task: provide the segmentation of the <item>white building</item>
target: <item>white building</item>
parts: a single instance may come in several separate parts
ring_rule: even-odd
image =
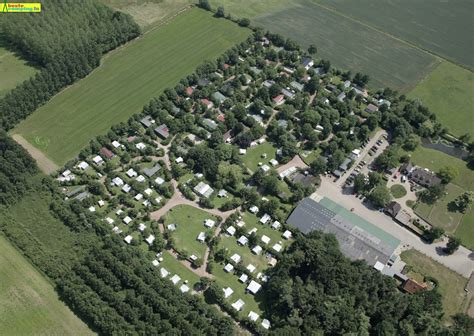
[[[235,263],[237,264],[238,263],[241,261],[241,256],[238,254],[236,253],[232,255],[230,259]]]
[[[132,242],[133,238],[131,235],[127,235],[124,239],[124,241],[128,244],[130,244]]]
[[[194,187],[194,191],[198,194],[204,197],[209,198],[214,191],[209,185],[201,181]]]
[[[236,230],[233,226],[229,226],[226,230],[226,233],[230,235],[231,236],[233,236],[235,234]]]
[[[253,280],[251,280],[251,281],[247,287],[247,291],[248,291],[254,295],[261,289],[261,285]]]
[[[153,243],[155,239],[155,236],[151,234],[150,233],[149,238],[148,236],[145,240],[148,244],[149,245],[151,246]]]
[[[262,235],[261,240],[263,243],[267,245],[270,241],[270,238],[267,236],[266,235]]]
[[[260,255],[262,251],[263,250],[261,246],[257,245],[252,249],[252,253],[257,254],[255,255]]]
[[[211,228],[214,227],[214,226],[216,222],[214,220],[210,219],[206,219],[204,223],[204,224],[207,228]]]
[[[229,287],[225,288],[223,288],[224,296],[224,298],[228,298],[229,296],[233,294],[233,290]]]
[[[234,267],[232,264],[228,263],[229,264],[226,264],[224,268],[225,272],[229,273],[233,271]]]
[[[237,241],[240,245],[245,246],[248,242],[248,238],[244,236],[241,236]]]
[[[197,240],[202,243],[205,242],[206,236],[205,232],[200,232],[197,237]]]
[[[265,213],[260,220],[260,223],[265,224],[271,219],[270,215],[269,215]]]
[[[291,231],[287,230],[282,234],[283,238],[284,238],[288,240],[289,239],[293,236],[292,235]]]
[[[238,311],[242,310],[242,309],[245,304],[246,303],[242,300],[240,299],[238,300],[232,304],[232,306],[234,309]]]
[[[252,311],[250,311],[248,315],[248,319],[254,322],[258,320],[259,316],[258,314]]]
[[[134,169],[130,168],[126,173],[127,176],[131,178],[136,177],[138,174]]]

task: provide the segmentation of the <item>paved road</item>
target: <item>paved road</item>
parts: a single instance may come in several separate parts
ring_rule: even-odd
[[[317,195],[327,197],[336,202],[347,209],[354,208],[354,213],[389,233],[401,241],[402,245],[407,244],[411,247],[428,256],[465,277],[468,278],[474,269],[474,253],[462,246],[452,255],[448,256],[443,254],[440,250],[446,245],[446,241],[432,244],[425,243],[417,236],[393,221],[391,218],[380,212],[371,210],[364,205],[355,196],[343,193],[340,187],[334,184],[329,178],[323,177],[321,186],[316,193]]]

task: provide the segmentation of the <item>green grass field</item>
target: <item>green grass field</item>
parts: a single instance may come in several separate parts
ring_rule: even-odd
[[[416,213],[418,214],[428,222],[435,226],[443,228],[447,233],[452,234],[457,230],[458,225],[463,217],[463,213],[457,212],[449,211],[448,204],[454,200],[457,196],[461,195],[464,191],[462,188],[453,184],[447,184],[445,191],[447,195],[433,205],[423,203],[417,204]]]
[[[178,16],[169,23],[147,33],[136,40],[106,56],[102,65],[86,78],[63,91],[21,123],[13,132],[21,134],[24,138],[44,152],[51,160],[61,165],[76,155],[93,137],[106,132],[111,126],[127,120],[130,116],[141,111],[142,107],[152,98],[157,96],[166,88],[174,86],[180,79],[189,74],[206,59],[214,59],[228,49],[249,36],[250,30],[241,28],[227,20],[213,18],[210,13],[199,9],[191,9]]]
[[[423,78],[430,72],[439,61],[437,58],[394,38],[390,37],[383,33],[310,2],[306,1],[302,3],[265,16],[257,17],[256,23],[272,31],[291,38],[305,47],[312,43],[318,47],[318,57],[329,59],[334,66],[349,69],[354,73],[358,71],[368,74],[371,79],[369,83],[370,87],[390,87],[407,93]]]
[[[275,159],[276,155],[276,149],[270,142],[266,142],[258,146],[247,148],[247,153],[242,157],[242,161],[245,165],[248,168],[252,171],[255,172],[259,166],[258,163],[261,162],[270,166],[268,162],[272,159]],[[268,156],[265,158],[261,157],[265,152]]]
[[[399,198],[404,197],[407,193],[407,192],[404,186],[399,184],[397,184],[391,186],[390,191],[393,197],[395,198]]]
[[[52,286],[1,234],[0,236],[0,322],[1,334],[6,335],[87,335],[93,334],[81,320],[72,313],[64,303],[60,301]]]
[[[13,53],[3,47],[1,40],[0,41],[0,98],[4,96],[8,92],[19,84],[33,76],[37,71],[34,67],[27,65],[27,62],[19,58]]]
[[[103,3],[113,8],[130,14],[138,24],[148,30],[154,23],[159,22],[173,15],[179,11],[184,7],[188,5],[197,2],[192,0],[99,0]]]
[[[426,256],[414,250],[410,250],[402,253],[401,256],[402,260],[412,267],[414,271],[425,276],[430,276],[434,278],[438,281],[439,285],[438,289],[442,296],[443,309],[445,314],[445,319],[448,320],[450,316],[462,311],[463,303],[465,296],[464,288],[468,280]]]
[[[178,274],[181,278],[181,282],[177,284],[180,286],[184,283],[184,281],[188,280],[188,286],[192,289],[197,282],[199,282],[199,276],[187,268],[183,265],[168,252],[164,250],[162,256],[164,260],[160,263],[159,267],[163,267],[170,272],[169,278],[176,274]]]
[[[463,245],[472,250],[474,250],[474,207],[471,206],[471,208],[463,217],[455,233],[455,236],[461,239]]]
[[[206,232],[209,236],[215,230],[217,223],[216,217],[202,210],[186,205],[179,205],[166,212],[164,223],[165,227],[170,224],[176,224],[177,228],[176,231],[170,232],[175,242],[175,246],[181,251],[187,251],[189,255],[193,254],[202,259],[206,250],[206,244],[196,240],[200,232]],[[209,229],[204,226],[204,222],[207,218],[216,221],[216,224],[213,229]]]
[[[474,21],[472,15],[474,11],[474,2],[453,0],[431,1],[396,0],[380,0],[376,1],[370,0],[314,0],[320,4],[331,8],[339,12],[397,37],[447,58],[470,67],[474,69],[474,45],[472,41],[472,32],[474,28]]]
[[[435,113],[438,119],[443,125],[448,127],[450,132],[457,136],[468,133],[474,138],[474,123],[473,119],[474,111],[474,74],[470,71],[446,61],[443,61],[433,72],[424,79],[409,93],[409,98],[418,99],[433,112]]]
[[[451,166],[457,171],[458,175],[452,182],[466,190],[474,190],[474,171],[468,168],[466,162],[448,155],[439,151],[420,146],[413,152],[407,154],[411,154],[411,159],[415,164],[433,171],[438,172],[442,167]]]

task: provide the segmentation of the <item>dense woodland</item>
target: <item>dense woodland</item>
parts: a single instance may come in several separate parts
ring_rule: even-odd
[[[394,280],[375,271],[362,261],[352,262],[340,253],[335,236],[314,232],[307,236],[299,236],[271,273],[271,277],[266,289],[268,303],[272,308],[269,312],[275,326],[274,333],[278,335],[306,335],[311,334],[340,335],[344,334],[359,335],[412,335],[416,334],[437,335],[466,335],[467,329],[463,329],[464,315],[456,316],[454,326],[446,329],[441,322],[442,313],[441,296],[436,290],[422,292],[412,295],[408,295],[400,293]]]
[[[98,216],[91,213],[84,214],[83,205],[77,201],[66,203],[56,191],[58,186],[49,178],[30,183],[37,170],[32,158],[3,131],[0,135],[0,213],[8,214],[1,206],[13,203],[31,188],[38,196],[50,199],[50,211],[74,232],[77,247],[61,254],[50,254],[30,238],[16,234],[16,224],[4,216],[0,221],[0,227],[33,262],[56,283],[60,295],[78,315],[100,334],[229,335],[233,333],[233,322],[194,296],[180,293],[173,285],[159,277],[138,248],[126,247],[103,226]],[[410,335],[417,334],[464,335],[470,321],[462,316],[455,317],[455,325],[448,329],[441,325],[441,297],[435,290],[410,296],[399,293],[393,280],[378,273],[362,262],[351,262],[342,255],[333,236],[314,233],[308,237],[298,236],[291,248],[272,271],[269,283],[264,288],[270,308],[268,312],[275,335],[341,334],[364,335]],[[139,34],[138,26],[126,15],[112,11],[92,0],[82,1],[44,0],[44,13],[34,17],[29,15],[15,16],[15,20],[0,17],[0,26],[9,42],[28,58],[43,68],[38,75],[18,87],[0,101],[1,127],[10,129],[61,89],[86,75],[99,64],[101,55]],[[323,151],[332,158],[327,164],[336,167],[348,152],[357,146],[379,125],[392,132],[395,142],[401,146],[409,146],[412,134],[424,136],[442,134],[444,130],[429,111],[389,90],[380,91],[379,97],[393,100],[393,109],[376,112],[361,125],[356,117],[350,114],[351,102],[335,103],[335,108],[315,104],[300,114],[301,124],[296,125],[293,134],[273,122],[266,131],[245,115],[239,105],[239,89],[227,104],[238,107],[225,112],[226,123],[212,135],[209,147],[195,146],[186,160],[211,179],[231,187],[240,179],[226,173],[226,167],[219,163],[225,158],[234,157],[236,166],[240,162],[235,154],[224,150],[220,138],[229,129],[241,144],[248,144],[265,133],[284,150],[284,156],[289,160],[296,151],[296,140],[305,140],[310,149],[318,141],[304,130],[321,123],[326,131],[319,136],[325,138],[331,132],[336,135],[322,147]],[[144,108],[144,114],[150,114],[160,122],[167,123],[173,133],[192,129],[198,121],[188,113],[185,101],[177,99],[176,92],[181,93],[185,87],[196,82],[200,76],[209,74],[226,62],[235,65],[237,57],[249,47],[252,39],[234,48],[216,62],[207,63],[173,89],[153,101]],[[268,56],[287,64],[293,63],[298,46],[278,36],[270,36],[276,43],[288,49],[280,52],[257,50],[256,65],[263,63],[263,58]],[[278,118],[287,118],[306,102],[296,99],[290,108],[280,111]],[[122,128],[135,127],[137,115],[127,124],[115,126],[109,134],[112,138]],[[172,119],[166,111],[172,103],[183,109]],[[269,101],[271,88],[258,91],[258,99]],[[316,162],[311,168],[316,173],[326,170],[326,162]],[[315,93],[320,83],[310,82],[305,86],[306,93]],[[354,137],[347,138],[343,133],[355,125],[360,126]],[[255,175],[252,180],[258,185],[272,187],[261,176]],[[242,199],[258,198],[258,194],[252,191],[242,195]],[[196,90],[195,95],[208,96],[205,90]],[[322,61],[321,65],[330,70],[330,62]],[[267,79],[276,78],[276,74],[268,72]],[[81,155],[87,155],[92,149],[86,149]]]
[[[30,180],[32,176],[38,173],[38,170],[35,162],[27,152],[2,130],[0,128],[0,205],[5,204],[12,204],[22,196],[31,186]]]
[[[41,71],[33,77],[17,87],[0,100],[0,124],[4,129],[8,130],[50,99],[55,94],[65,87],[84,77],[100,64],[100,57],[105,53],[136,37],[140,34],[140,29],[130,16],[120,12],[116,12],[94,0],[77,1],[73,0],[44,0],[42,4],[42,14],[4,15],[0,16],[0,30],[2,37],[10,46],[18,51],[29,61],[40,67]]]

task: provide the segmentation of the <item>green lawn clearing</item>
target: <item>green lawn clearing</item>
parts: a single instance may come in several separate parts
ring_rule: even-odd
[[[471,206],[471,209],[466,212],[463,217],[455,233],[455,236],[461,239],[463,245],[472,250],[474,250],[474,207]]]
[[[273,32],[281,34],[294,40],[306,48],[311,44],[317,45],[318,51],[317,57],[328,59],[334,66],[352,71],[365,73],[370,76],[369,86],[374,88],[388,87],[404,92],[410,91],[422,78],[426,77],[439,62],[437,58],[419,49],[386,34],[310,1],[302,1],[301,3],[270,14],[258,17],[255,21],[259,25]],[[354,6],[358,5],[354,1]]]
[[[463,214],[459,212],[450,211],[448,205],[451,202],[458,196],[462,194],[465,190],[453,184],[448,184],[445,189],[446,195],[436,203],[432,205],[420,202],[417,206],[415,212],[432,225],[443,228],[446,232],[451,234],[455,232],[463,216]]]
[[[4,96],[8,92],[19,84],[33,76],[38,71],[33,67],[28,65],[26,61],[18,57],[12,52],[4,48],[0,36],[0,98]]]
[[[48,158],[61,165],[76,155],[95,136],[106,133],[110,127],[128,119],[132,115],[138,113],[151,98],[159,96],[165,88],[172,87],[204,61],[214,59],[225,51],[248,37],[251,32],[227,20],[214,18],[209,12],[195,8],[182,13],[167,24],[146,33],[139,38],[105,56],[101,66],[87,77],[61,92],[21,123],[13,132],[21,134],[26,140],[44,152]]]
[[[474,138],[474,123],[473,119],[474,111],[474,74],[470,71],[446,61],[443,61],[435,70],[419,83],[409,95],[410,98],[418,99],[426,106],[435,113],[438,119],[443,125],[448,127],[450,132],[457,136],[468,133]]]
[[[187,280],[188,281],[187,285],[192,289],[197,282],[199,282],[200,277],[183,265],[174,257],[167,251],[163,251],[162,256],[163,260],[160,264],[158,268],[163,267],[171,274],[167,277],[171,277],[175,274],[179,274],[177,275],[181,277],[181,282],[177,285],[180,286]]]
[[[467,190],[474,190],[474,171],[468,168],[465,161],[458,159],[436,150],[418,146],[414,152],[410,153],[412,161],[417,165],[431,170],[437,172],[442,168],[449,166],[453,167],[459,175],[451,182]]]
[[[271,159],[275,159],[276,155],[276,150],[274,146],[269,142],[265,142],[265,143],[252,147],[247,148],[247,153],[241,158],[246,167],[250,169],[251,171],[255,172],[259,166],[259,162],[272,166],[268,163]],[[261,157],[263,154],[267,154],[266,158]]]
[[[442,296],[443,309],[444,311],[446,320],[449,320],[449,317],[457,313],[462,312],[464,304],[465,296],[464,288],[467,282],[465,278],[428,257],[415,250],[409,250],[402,253],[401,256],[402,260],[412,267],[415,272],[425,276],[430,276],[436,279],[439,285],[438,289]]]
[[[259,299],[259,295],[261,292],[257,293],[257,297],[254,297],[252,294],[246,293],[246,288],[248,284],[241,283],[238,279],[241,275],[237,273],[228,273],[224,271],[224,265],[222,264],[214,263],[212,272],[218,285],[223,288],[229,287],[235,292],[228,298],[224,300],[231,304],[237,301],[238,299],[242,299],[245,303],[242,310],[239,315],[246,318],[250,311],[253,311],[260,315],[261,315],[262,309],[256,299]]]
[[[404,197],[407,193],[407,192],[404,186],[399,184],[395,184],[390,187],[390,191],[393,197],[395,198],[399,198]]]
[[[255,275],[256,274],[263,271],[268,268],[268,263],[266,257],[262,255],[256,255],[252,253],[249,246],[242,246],[237,243],[237,237],[225,237],[223,236],[219,245],[219,248],[227,249],[229,253],[229,257],[236,253],[241,256],[242,259],[241,264],[246,267],[250,264],[256,267]],[[263,246],[263,243],[259,241],[259,245]]]
[[[299,2],[294,0],[210,0],[211,5],[216,9],[219,6],[224,6],[225,12],[237,17],[242,18],[252,18],[261,15],[265,15],[272,12],[286,8],[294,3]]]
[[[255,215],[249,212],[245,212],[242,216],[243,220],[245,223],[245,229],[247,232],[254,228],[258,228],[256,234],[258,238],[258,242],[262,245],[261,238],[264,235],[268,236],[270,239],[269,245],[267,246],[271,248],[274,244],[279,243],[284,247],[289,245],[290,241],[286,240],[282,237],[282,232],[278,230],[275,230],[270,227],[273,222],[273,220],[268,221],[268,223],[264,225],[259,222],[259,218]]]
[[[178,205],[167,212],[164,223],[166,229],[168,224],[176,224],[177,228],[176,231],[170,232],[174,240],[176,249],[179,251],[186,251],[189,255],[193,254],[202,259],[207,247],[205,243],[198,242],[197,238],[200,232],[205,232],[207,236],[211,235],[214,231],[218,223],[216,217],[202,210],[186,205]],[[214,228],[209,229],[204,226],[204,222],[207,218],[216,221]]]
[[[0,234],[0,318],[1,334],[6,335],[87,335],[93,334],[81,320],[71,312],[65,304],[60,301],[52,285],[29,263],[25,257],[16,250],[4,236]]]

